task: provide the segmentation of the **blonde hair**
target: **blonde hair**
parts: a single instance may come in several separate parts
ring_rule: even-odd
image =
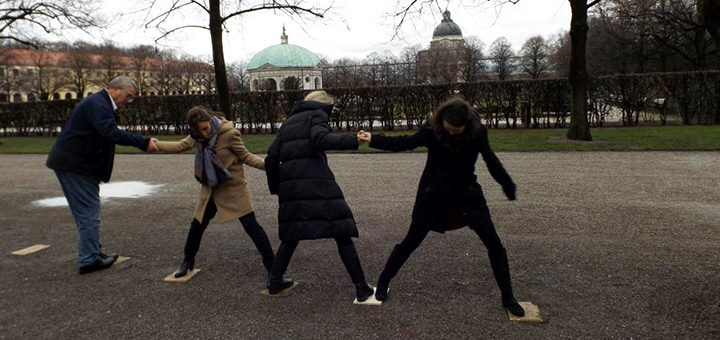
[[[304,99],[304,101],[314,101],[323,103],[328,104],[334,104],[334,101],[332,97],[325,91],[311,91]]]

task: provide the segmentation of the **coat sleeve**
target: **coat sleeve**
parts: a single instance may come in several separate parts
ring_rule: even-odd
[[[359,146],[356,137],[351,135],[334,135],[330,133],[330,128],[328,122],[328,117],[326,113],[318,110],[311,118],[310,138],[314,148],[322,150],[357,150]]]
[[[261,170],[265,170],[265,161],[259,157],[247,150],[241,137],[241,134],[239,130],[235,129],[232,134],[232,138],[230,143],[231,149],[238,157],[241,162],[250,166]]]
[[[187,151],[191,149],[195,146],[195,141],[192,137],[188,135],[188,136],[181,140],[177,142],[166,142],[158,141],[156,144],[158,148],[159,148],[161,152],[170,153],[181,153]]]
[[[426,124],[422,127],[414,135],[398,136],[392,136],[392,137],[381,135],[373,135],[369,146],[377,149],[396,152],[413,150],[418,147],[424,146],[428,146],[430,138],[432,138],[432,134],[431,127]]]
[[[483,157],[483,159],[491,175],[495,181],[502,185],[504,189],[515,186],[510,176],[507,172],[499,159],[490,147],[488,138],[487,131],[484,127],[481,127],[476,139],[479,148],[479,152]]]
[[[94,129],[101,135],[116,144],[128,146],[135,146],[146,152],[149,142],[149,138],[143,138],[142,136],[133,134],[119,129],[113,111],[102,105],[90,105],[85,110],[86,114]]]
[[[271,194],[277,194],[279,190],[280,174],[280,150],[282,143],[280,134],[278,134],[269,149],[267,155],[265,159],[265,168],[268,186]]]

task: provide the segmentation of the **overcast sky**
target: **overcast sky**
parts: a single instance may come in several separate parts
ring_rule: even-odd
[[[347,57],[361,59],[373,52],[392,51],[396,56],[406,46],[418,44],[425,48],[431,40],[433,30],[442,18],[438,15],[427,14],[404,25],[403,40],[396,39],[391,42],[393,20],[386,15],[396,9],[397,0],[335,0],[332,12],[323,19],[301,21],[287,16],[266,11],[261,11],[230,19],[227,26],[229,32],[224,35],[224,45],[226,62],[249,59],[256,53],[269,46],[280,43],[280,35],[285,24],[290,44],[300,45],[331,60]],[[452,14],[452,18],[461,28],[465,37],[477,35],[488,47],[497,37],[505,36],[512,44],[516,51],[529,36],[540,34],[546,37],[569,28],[571,14],[568,0],[522,0],[517,5],[508,4],[503,7],[499,16],[496,7],[485,5],[481,7],[468,7],[473,1],[456,1],[450,2],[447,8]],[[101,14],[108,17],[116,17],[103,32],[92,37],[85,34],[76,34],[68,40],[78,39],[99,41],[110,39],[124,46],[131,46],[135,44],[153,44],[161,34],[155,29],[146,29],[143,24],[148,16],[156,15],[169,6],[171,0],[157,0],[153,14],[139,9],[150,1],[126,0],[98,0]],[[211,56],[209,30],[189,28],[175,33],[160,43],[165,46],[177,48],[186,53],[198,56]],[[191,9],[170,18],[165,27],[172,28],[189,24],[206,25],[207,16]],[[448,2],[440,0],[443,10]],[[485,0],[476,0],[475,3],[485,3]],[[410,0],[399,0],[406,4]]]

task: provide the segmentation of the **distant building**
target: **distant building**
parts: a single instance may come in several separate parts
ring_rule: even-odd
[[[319,58],[312,52],[300,46],[288,44],[288,38],[284,28],[280,44],[267,47],[252,57],[248,65],[248,69],[250,76],[251,91],[269,91],[303,89],[322,89],[322,71]]]
[[[44,100],[55,100],[83,98],[104,88],[109,79],[121,75],[126,75],[134,79],[139,87],[139,96],[163,95],[201,94],[214,92],[214,78],[212,66],[204,63],[176,60],[163,60],[151,58],[142,59],[123,56],[110,56],[71,51],[66,52],[20,49],[0,49],[0,102],[18,102]]]
[[[418,73],[421,82],[430,83],[451,83],[463,81],[462,70],[465,60],[467,49],[461,28],[452,20],[451,15],[449,11],[444,11],[441,23],[434,29],[431,43],[429,49],[420,51],[418,55],[417,63]]]

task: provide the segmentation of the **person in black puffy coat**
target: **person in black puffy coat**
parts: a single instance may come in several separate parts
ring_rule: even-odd
[[[333,174],[328,165],[325,150],[356,150],[359,145],[357,138],[351,135],[331,135],[328,122],[333,106],[332,98],[325,91],[315,91],[308,94],[303,101],[296,104],[289,117],[283,124],[265,159],[266,173],[271,194],[277,194],[279,198],[279,237],[281,241],[267,286],[269,294],[279,294],[293,287],[294,281],[282,278],[299,241],[332,238],[336,240],[339,254],[356,288],[358,301],[364,301],[373,295],[373,287],[367,283],[354,245],[351,238],[359,236],[353,215]]]
[[[393,137],[371,134],[361,130],[357,138],[362,142],[370,142],[370,147],[391,151],[404,151],[423,146],[428,148],[427,162],[419,183],[409,231],[404,240],[393,249],[380,276],[375,297],[382,302],[386,299],[389,284],[402,266],[431,230],[442,233],[469,225],[486,246],[497,284],[501,291],[503,306],[515,315],[524,316],[524,310],[515,299],[512,288],[507,255],[494,227],[487,204],[475,173],[475,164],[480,153],[491,175],[502,187],[508,199],[512,201],[516,199],[516,186],[489,145],[486,129],[467,102],[459,98],[452,98],[438,107],[432,120],[419,129],[414,135]]]

